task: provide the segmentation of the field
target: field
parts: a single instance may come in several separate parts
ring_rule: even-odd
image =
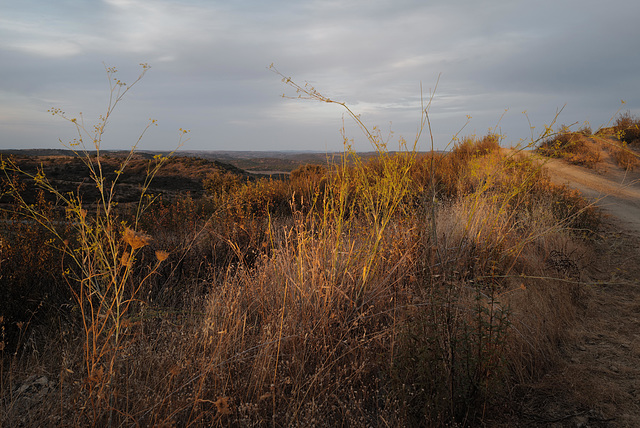
[[[637,272],[615,270],[621,251],[599,209],[573,189],[554,180],[542,161],[523,150],[504,150],[497,135],[462,138],[446,153],[419,153],[404,145],[392,153],[370,133],[376,153],[363,156],[348,149],[326,161],[276,168],[289,174],[262,178],[224,162],[190,157],[77,151],[77,156],[3,156],[0,324],[1,385],[0,422],[5,426],[502,426],[573,422],[609,423],[617,407],[551,381],[566,364],[568,346],[591,313],[598,286],[632,281]],[[609,152],[627,170],[633,167],[634,141],[625,141],[629,127],[594,136],[562,131],[540,142],[540,154],[596,168]],[[568,135],[584,137],[596,154],[584,160]],[[549,397],[555,397],[557,408],[549,408]]]

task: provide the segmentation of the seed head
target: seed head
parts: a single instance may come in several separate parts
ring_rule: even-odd
[[[141,248],[149,244],[151,237],[142,233],[134,231],[134,230],[127,227],[124,232],[123,237],[124,241],[131,246],[133,250]]]
[[[220,397],[213,403],[216,407],[219,414],[224,415],[228,415],[232,413],[232,411],[230,407],[230,397]]]

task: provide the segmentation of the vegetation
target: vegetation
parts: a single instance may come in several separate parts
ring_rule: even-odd
[[[632,115],[630,111],[620,114],[616,119],[614,129],[619,139],[629,144],[634,145],[640,144],[640,118]]]
[[[151,183],[171,161],[162,156],[147,161],[135,204],[116,203],[125,172],[134,165],[134,152],[119,161],[115,175],[100,151],[100,141],[111,113],[127,90],[119,80],[111,89],[114,101],[96,128],[75,145],[96,199],[82,188],[62,193],[39,168],[32,173],[14,158],[3,158],[4,193],[13,199],[13,207],[5,206],[1,242],[3,292],[0,318],[2,362],[0,412],[2,425],[272,426],[407,426],[472,425],[503,409],[515,386],[542,375],[558,356],[557,346],[582,294],[579,253],[598,226],[598,213],[572,190],[551,184],[544,170],[529,157],[501,151],[497,135],[464,138],[445,154],[416,152],[415,145],[401,141],[398,152],[391,153],[375,130],[371,131],[344,105],[286,79],[302,96],[341,105],[361,126],[378,154],[366,161],[352,151],[345,137],[345,155],[325,165],[302,165],[286,180],[246,180],[231,171],[208,171],[200,179],[204,195],[150,195]],[[22,196],[31,187],[40,190],[33,203]],[[423,109],[422,127],[429,122],[429,103]],[[85,130],[71,117],[80,134]]]
[[[640,165],[640,160],[637,151],[638,142],[640,142],[640,119],[633,117],[629,111],[615,116],[615,123],[613,127],[599,129],[594,136],[590,126],[586,124],[576,131],[571,131],[568,126],[562,125],[558,131],[543,139],[537,148],[537,152],[544,156],[562,159],[572,164],[584,166],[594,169],[610,155],[617,165],[627,170],[633,170]]]
[[[547,138],[543,141],[538,148],[538,152],[544,156],[555,158],[560,158],[574,164],[594,168],[602,159],[602,151],[601,146],[590,137],[590,128],[584,128],[577,132],[570,131],[569,127],[563,125],[558,132]]]

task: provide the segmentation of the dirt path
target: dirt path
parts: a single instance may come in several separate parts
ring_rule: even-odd
[[[576,427],[640,427],[640,173],[626,173],[609,161],[595,171],[554,160],[546,163],[553,181],[569,185],[577,189],[603,209],[607,215],[602,236],[596,243],[596,254],[590,265],[583,267],[587,281],[598,285],[589,285],[582,318],[569,332],[567,341],[561,344],[564,359],[558,367],[530,389],[521,413],[528,420],[523,422],[523,426]]]
[[[623,228],[640,235],[640,174],[633,172],[625,172],[609,162],[595,171],[565,163],[559,160],[550,160],[545,163],[550,173],[553,182],[569,185],[579,190],[584,196],[593,201],[607,213],[612,216],[612,220],[615,224],[619,220]]]

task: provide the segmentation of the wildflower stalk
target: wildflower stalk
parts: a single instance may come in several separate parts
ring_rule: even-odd
[[[140,142],[151,126],[157,125],[156,120],[150,120],[120,164],[111,183],[106,182],[101,146],[108,123],[121,100],[143,77],[150,67],[142,63],[142,72],[131,86],[114,77],[117,72],[115,68],[105,67],[109,83],[109,99],[106,111],[91,130],[85,127],[84,119],[69,117],[60,108],[52,108],[48,112],[71,123],[75,128],[77,136],[72,142],[62,144],[74,153],[88,169],[88,178],[98,192],[97,204],[86,204],[80,194],[61,193],[48,179],[40,168],[35,174],[24,171],[12,159],[2,158],[0,167],[8,179],[13,173],[23,176],[36,187],[52,195],[65,210],[66,223],[62,225],[35,206],[28,204],[15,184],[9,189],[25,217],[41,226],[56,238],[58,247],[73,268],[63,272],[80,310],[85,337],[84,354],[90,405],[94,422],[98,420],[104,406],[112,409],[114,397],[108,390],[115,374],[115,364],[122,346],[123,323],[142,286],[168,256],[164,251],[156,252],[156,263],[146,276],[132,285],[133,267],[139,252],[151,242],[151,238],[137,230],[141,216],[154,200],[147,195],[151,182],[168,157],[156,156],[149,164],[130,227],[120,219],[115,202],[119,180],[131,161]],[[179,147],[188,131],[180,129]],[[66,233],[61,226],[67,227],[72,233]]]

